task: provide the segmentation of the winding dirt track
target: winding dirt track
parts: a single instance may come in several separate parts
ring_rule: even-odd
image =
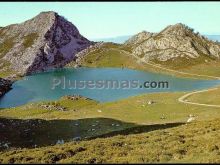
[[[177,100],[182,103],[196,105],[210,107],[215,107],[220,108],[220,105],[207,104],[199,103],[191,102],[186,100],[186,99],[194,94],[205,92],[216,90],[219,88],[213,88],[205,90],[196,91],[189,93],[186,94],[182,96]]]
[[[210,107],[215,107],[220,108],[220,105],[207,104],[199,103],[194,102],[186,101],[186,97],[187,99],[188,97],[193,95],[194,94],[205,92],[212,91],[212,90],[216,90],[219,88],[211,88],[211,89],[196,91],[188,93],[184,95],[179,98],[178,97],[178,101],[182,103],[196,105]],[[203,77],[215,79],[220,80],[220,77],[211,76],[207,75],[202,75],[190,73],[183,72],[170,69],[162,67],[156,64],[147,62],[143,59],[141,59],[135,56],[132,57],[134,57],[140,62],[142,62],[152,66],[155,67],[162,69],[167,71],[176,73],[181,74],[193,76]],[[120,53],[121,53],[130,54],[125,51],[120,51]]]
[[[154,67],[161,68],[159,69],[167,70],[167,71],[176,73],[185,75],[194,76],[208,78],[216,79],[220,80],[220,77],[211,76],[207,75],[203,75],[190,73],[183,72],[170,69],[159,66],[159,65],[147,62],[144,61],[144,60],[140,60],[143,62]]]
[[[184,72],[178,71],[163,67],[157,64],[153,64],[155,63],[145,61],[143,58],[141,60],[140,58],[125,51],[121,50],[120,49],[120,53],[125,53],[123,54],[131,55],[136,58],[139,62],[142,62],[151,66],[164,70],[171,72],[172,72],[185,75],[194,76],[207,78],[216,79],[220,80],[220,77],[206,75],[196,74]]]
[[[196,105],[210,107],[215,107],[220,108],[220,105],[206,104],[193,102],[187,101],[185,99],[194,94],[205,92],[212,91],[212,90],[216,90],[219,88],[212,88],[210,89],[197,91],[191,92],[182,96],[178,99],[179,102],[187,104]],[[210,76],[206,75],[202,75],[187,73],[173,70],[166,68],[164,68],[160,66],[149,63],[146,64],[162,69],[173,72],[182,74],[194,76],[205,77],[212,78],[220,80],[220,77]]]

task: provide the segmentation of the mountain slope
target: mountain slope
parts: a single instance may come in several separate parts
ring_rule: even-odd
[[[29,73],[46,70],[47,69],[64,66],[67,63],[74,59],[75,54],[93,44],[92,42],[85,38],[81,35],[76,27],[65,19],[54,12],[43,12],[33,18],[20,24],[14,24],[0,29],[0,60],[8,62],[8,67],[22,74]]]
[[[14,150],[0,153],[0,163],[32,163],[36,162],[47,163],[153,163],[187,163],[219,163],[220,145],[219,141],[220,133],[220,119],[206,121],[196,122],[172,128],[158,130],[145,133],[125,135],[120,135],[108,138],[99,138],[87,141],[66,143],[62,145],[58,145],[31,149],[26,149]]]
[[[190,59],[200,60],[199,61],[203,60],[203,61],[207,60],[218,59],[220,58],[220,45],[219,43],[208,40],[206,37],[202,36],[198,33],[194,33],[192,29],[181,23],[174,25],[170,25],[160,32],[156,34],[147,33],[141,37],[143,39],[139,43],[140,38],[136,37],[139,35],[137,35],[128,40],[125,44],[132,46],[132,54],[136,56],[141,58],[146,61],[167,62],[171,61],[174,63],[179,60],[185,63],[192,61],[194,61]]]

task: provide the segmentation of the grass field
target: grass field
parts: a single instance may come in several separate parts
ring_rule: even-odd
[[[211,76],[216,76],[220,77],[220,61],[209,61],[209,62],[196,65],[192,65],[192,66],[186,69],[182,69],[182,71],[186,71],[192,73],[201,74],[205,74]]]
[[[146,94],[132,97],[112,102],[100,103],[90,100],[68,100],[67,98],[63,98],[57,101],[61,106],[66,107],[66,111],[52,110],[47,110],[38,105],[45,104],[51,104],[51,102],[39,103],[33,103],[18,107],[14,108],[4,109],[0,111],[0,117],[10,118],[27,119],[42,119],[46,120],[69,119],[95,118],[99,117],[106,118],[110,118],[127,122],[141,124],[168,123],[166,122],[185,122],[190,114],[198,115],[200,120],[206,119],[207,117],[212,118],[218,117],[219,108],[205,107],[201,106],[189,105],[182,103],[178,102],[178,98],[185,93],[156,93],[154,94]],[[153,101],[156,102],[148,106],[148,101]],[[202,98],[205,100],[206,96],[205,94]],[[190,97],[195,97],[199,94],[194,95]],[[165,119],[161,119],[162,116],[165,116]]]
[[[14,150],[0,153],[0,163],[32,163],[36,162],[41,163],[138,163],[161,162],[182,163],[186,162],[197,163],[220,163],[220,144],[219,140],[220,136],[220,119],[214,120],[191,123],[189,124],[171,128],[163,128],[149,132],[137,134],[132,133],[128,135],[118,135],[107,138],[100,138],[87,141],[66,143],[62,145],[58,145],[33,149],[28,149]]]
[[[191,101],[199,103],[209,104],[220,105],[220,88],[219,88],[216,90],[211,91],[200,93],[198,93],[193,95],[188,98],[188,101]]]
[[[178,98],[185,93],[158,93],[156,94],[145,94],[124,99],[113,102],[103,103],[99,103],[95,101],[82,99],[76,100],[71,100],[66,96],[55,102],[32,103],[19,107],[0,110],[1,125],[0,125],[2,133],[1,141],[5,143],[9,143],[11,147],[25,147],[32,148],[36,145],[41,146],[55,145],[58,140],[62,139],[66,142],[74,140],[74,138],[80,138],[82,140],[93,138],[107,134],[109,134],[109,136],[116,131],[121,131],[133,128],[132,132],[135,131],[137,127],[144,126],[148,126],[152,129],[155,124],[178,123],[185,123],[191,114],[195,116],[197,121],[202,121],[220,118],[219,108],[205,107],[185,104],[178,102]],[[55,108],[49,110],[42,107],[42,105],[54,105],[65,107],[65,111],[60,111]],[[150,105],[147,103],[152,100],[154,103]],[[5,147],[0,147],[2,150]]]

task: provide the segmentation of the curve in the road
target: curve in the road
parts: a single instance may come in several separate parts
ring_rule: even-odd
[[[193,95],[194,94],[205,92],[212,91],[212,90],[216,90],[219,88],[213,88],[211,89],[203,90],[191,92],[192,93],[188,93],[182,96],[177,100],[182,103],[196,105],[210,107],[215,107],[220,108],[220,105],[207,104],[199,103],[194,102],[186,101],[186,97],[187,99],[188,97]]]
[[[186,94],[182,96],[177,100],[182,103],[196,105],[210,107],[215,107],[220,108],[220,105],[206,104],[193,102],[187,101],[185,99],[194,94],[199,93],[206,92],[214,90],[216,90],[219,88],[213,88],[211,89],[196,91],[189,93]],[[202,75],[190,73],[183,72],[170,69],[162,67],[156,64],[147,62],[142,58],[142,59],[137,57],[133,55],[133,57],[134,57],[141,62],[145,63],[154,67],[160,68],[161,69],[166,70],[170,72],[173,72],[186,75],[202,77],[212,78],[220,80],[220,77],[206,75]],[[120,53],[123,53],[130,54],[125,51],[121,51]]]

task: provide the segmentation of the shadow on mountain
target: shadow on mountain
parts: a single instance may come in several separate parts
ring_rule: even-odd
[[[31,119],[27,120],[17,119],[12,119],[0,118],[0,150],[5,149],[9,146],[11,148],[15,147],[18,148],[27,148],[40,147],[45,146],[54,145],[58,142],[65,142],[85,140],[90,140],[96,138],[101,138],[110,137],[118,135],[123,135],[143,133],[161,129],[172,128],[183,124],[185,123],[170,123],[166,124],[144,125],[139,125],[132,123],[128,123],[117,120],[106,118],[89,118],[74,120],[53,120]]]

